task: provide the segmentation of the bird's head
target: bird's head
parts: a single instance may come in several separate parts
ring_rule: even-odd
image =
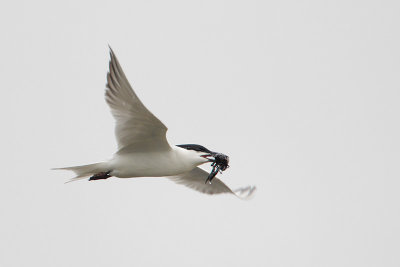
[[[213,168],[211,172],[206,181],[207,183],[207,181],[211,183],[211,180],[216,176],[218,172],[222,173],[224,171],[229,167],[229,157],[226,155],[221,153],[215,152],[209,150],[203,146],[195,144],[185,144],[176,146],[195,152],[198,156],[207,160],[207,161],[212,163],[211,165]]]

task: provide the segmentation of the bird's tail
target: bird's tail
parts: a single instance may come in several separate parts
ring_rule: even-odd
[[[87,178],[88,177],[98,173],[110,171],[109,170],[106,162],[99,162],[101,163],[96,163],[92,164],[77,166],[58,168],[53,168],[53,170],[66,170],[73,171],[76,175],[75,177],[66,182],[67,183]]]

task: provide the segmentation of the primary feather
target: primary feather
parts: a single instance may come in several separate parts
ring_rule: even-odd
[[[133,90],[126,77],[113,51],[110,48],[110,54],[109,71],[107,75],[107,81],[105,95],[106,101],[116,122],[115,129],[115,134],[117,141],[119,151],[138,151],[143,150],[148,151],[152,148],[159,150],[165,150],[170,148],[166,138],[167,127],[144,106]]]

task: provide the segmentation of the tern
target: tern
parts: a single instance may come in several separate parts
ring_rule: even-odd
[[[148,110],[135,93],[128,81],[113,51],[110,46],[110,57],[105,94],[105,99],[116,122],[115,131],[118,147],[117,151],[109,161],[86,165],[60,168],[55,169],[72,171],[77,175],[68,182],[87,178],[91,181],[105,179],[112,177],[123,178],[146,177],[166,177],[173,181],[203,193],[211,195],[225,193],[233,194],[242,199],[247,199],[255,193],[256,186],[249,186],[233,190],[219,179],[214,177],[229,167],[229,157],[221,153],[214,152],[201,145],[193,144],[187,144],[172,146],[168,143],[166,136],[167,128],[161,121]],[[210,162],[213,168],[210,174],[197,166]]]

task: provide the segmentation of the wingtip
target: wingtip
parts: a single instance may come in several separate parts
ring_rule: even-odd
[[[69,170],[67,168],[63,167],[59,167],[55,168],[51,168],[50,170]]]
[[[113,59],[111,58],[115,58],[115,54],[113,50],[110,45],[109,43],[108,45],[110,57],[110,61]]]
[[[234,195],[243,200],[249,200],[253,198],[255,194],[256,190],[257,192],[257,187],[255,186],[246,186],[248,187],[240,188],[239,188],[233,191]]]

